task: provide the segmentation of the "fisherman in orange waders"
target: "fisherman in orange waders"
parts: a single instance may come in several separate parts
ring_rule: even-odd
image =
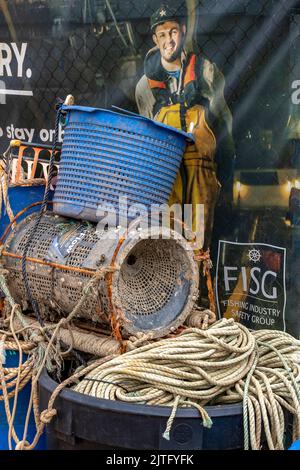
[[[188,132],[193,132],[195,139],[195,144],[188,145],[169,200],[170,206],[176,203],[193,205],[192,231],[196,232],[196,204],[204,204],[204,243],[202,247],[202,254],[209,251],[212,232],[215,206],[218,200],[221,184],[217,176],[227,177],[232,171],[234,156],[234,146],[232,138],[232,116],[224,98],[224,92],[225,80],[218,68],[201,54],[186,51],[183,46],[186,34],[186,24],[176,16],[176,9],[164,3],[151,17],[151,28],[153,40],[156,46],[147,53],[144,66],[145,74],[136,86],[136,99],[140,114]],[[215,157],[217,149],[222,160],[218,166]]]

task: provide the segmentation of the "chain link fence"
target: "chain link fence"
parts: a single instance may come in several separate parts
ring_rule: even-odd
[[[161,0],[146,1],[130,0],[0,0],[0,89],[0,143],[2,152],[12,137],[51,145],[54,135],[54,106],[58,97],[64,98],[69,93],[74,94],[76,104],[97,107],[109,108],[113,105],[136,112],[135,87],[144,72],[144,57],[153,44],[150,29],[150,16],[161,5]],[[236,151],[236,169],[247,170],[299,168],[300,113],[298,109],[300,100],[300,62],[298,56],[300,41],[300,5],[296,0],[172,0],[172,6],[177,8],[178,16],[187,18],[187,30],[186,46],[216,63],[226,78],[225,97],[233,115],[233,132]],[[223,205],[218,218],[224,220],[222,231],[230,230],[227,221],[229,215]],[[253,179],[253,175],[241,172],[238,184]],[[265,175],[267,184],[277,183],[277,175]],[[239,202],[239,195],[235,194],[235,203]]]
[[[1,128],[7,137],[6,127],[11,124],[18,128],[35,128],[35,139],[39,140],[39,129],[51,127],[53,122],[53,107],[57,97],[65,97],[69,92],[74,95],[78,104],[106,108],[115,105],[137,112],[134,96],[135,85],[143,73],[143,62],[146,53],[153,45],[149,27],[149,17],[160,4],[160,0],[142,2],[134,0],[12,0],[8,2],[3,0],[1,4],[1,21],[0,30],[1,40],[9,47],[2,51],[2,59],[11,54],[10,68],[2,65],[1,84],[5,89],[27,89],[32,91],[33,96],[1,95]],[[291,111],[292,82],[298,78],[295,73],[299,67],[297,63],[297,46],[299,42],[299,10],[295,0],[201,0],[173,1],[172,5],[178,7],[178,15],[187,15],[188,27],[188,45],[217,64],[226,77],[226,98],[234,117],[234,133],[239,167],[263,166],[271,158],[273,165],[286,167],[293,164],[293,149],[288,137],[288,122]],[[20,50],[21,44],[27,44],[21,78],[15,54],[11,47],[12,42],[16,43]],[[258,144],[262,147],[262,155],[257,155]],[[268,146],[273,148],[268,153]]]

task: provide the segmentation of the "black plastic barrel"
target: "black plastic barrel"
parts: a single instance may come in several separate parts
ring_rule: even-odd
[[[47,437],[48,449],[69,450],[104,450],[128,449],[145,450],[210,450],[243,449],[243,417],[241,404],[212,406],[206,408],[213,422],[211,429],[204,428],[201,419],[197,410],[192,408],[178,409],[172,428],[169,441],[162,437],[171,411],[170,407],[149,406],[130,404],[91,397],[66,389],[61,392],[54,404],[58,414],[47,427]],[[46,409],[51,394],[57,385],[47,374],[43,373],[39,381],[40,401],[41,410]]]

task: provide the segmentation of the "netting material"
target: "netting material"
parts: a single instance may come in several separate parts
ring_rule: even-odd
[[[157,241],[151,240],[146,240],[140,242],[130,253],[123,264],[120,272],[119,289],[119,294],[123,301],[123,305],[127,312],[133,315],[151,315],[156,313],[166,306],[176,291],[176,287],[180,281],[180,274],[186,270],[187,266],[185,266],[186,260],[185,252],[178,247],[175,242],[171,242],[164,240]]]

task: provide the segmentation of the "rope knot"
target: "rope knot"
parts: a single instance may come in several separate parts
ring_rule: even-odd
[[[208,309],[202,309],[201,307],[195,306],[194,308],[187,318],[185,322],[187,326],[205,330],[211,325],[216,322],[216,314],[212,311]]]
[[[30,450],[30,444],[29,442],[25,440],[22,440],[16,445],[15,450]]]
[[[51,419],[57,415],[57,410],[55,409],[47,409],[43,411],[40,416],[40,421],[44,424],[48,424],[53,420]]]
[[[127,342],[126,347],[126,351],[130,351],[150,343],[151,342],[153,338],[153,334],[152,332],[148,333],[145,334],[141,332],[137,332],[135,336],[130,336],[129,340]]]
[[[198,253],[195,253],[194,256],[195,261],[200,261],[211,262],[210,254],[210,250],[209,249],[205,251],[203,250],[199,250]]]
[[[33,339],[34,343],[39,344],[45,342],[45,340],[43,336],[41,335],[35,335]]]
[[[94,284],[95,283],[91,282],[87,284],[86,284],[83,289],[83,294],[86,296],[92,295],[93,294],[93,290]]]
[[[203,275],[207,275],[205,274],[212,269],[212,263],[210,255],[210,249],[206,250],[208,251],[200,250],[199,251],[199,252],[194,254],[194,260],[199,262],[203,262]]]

